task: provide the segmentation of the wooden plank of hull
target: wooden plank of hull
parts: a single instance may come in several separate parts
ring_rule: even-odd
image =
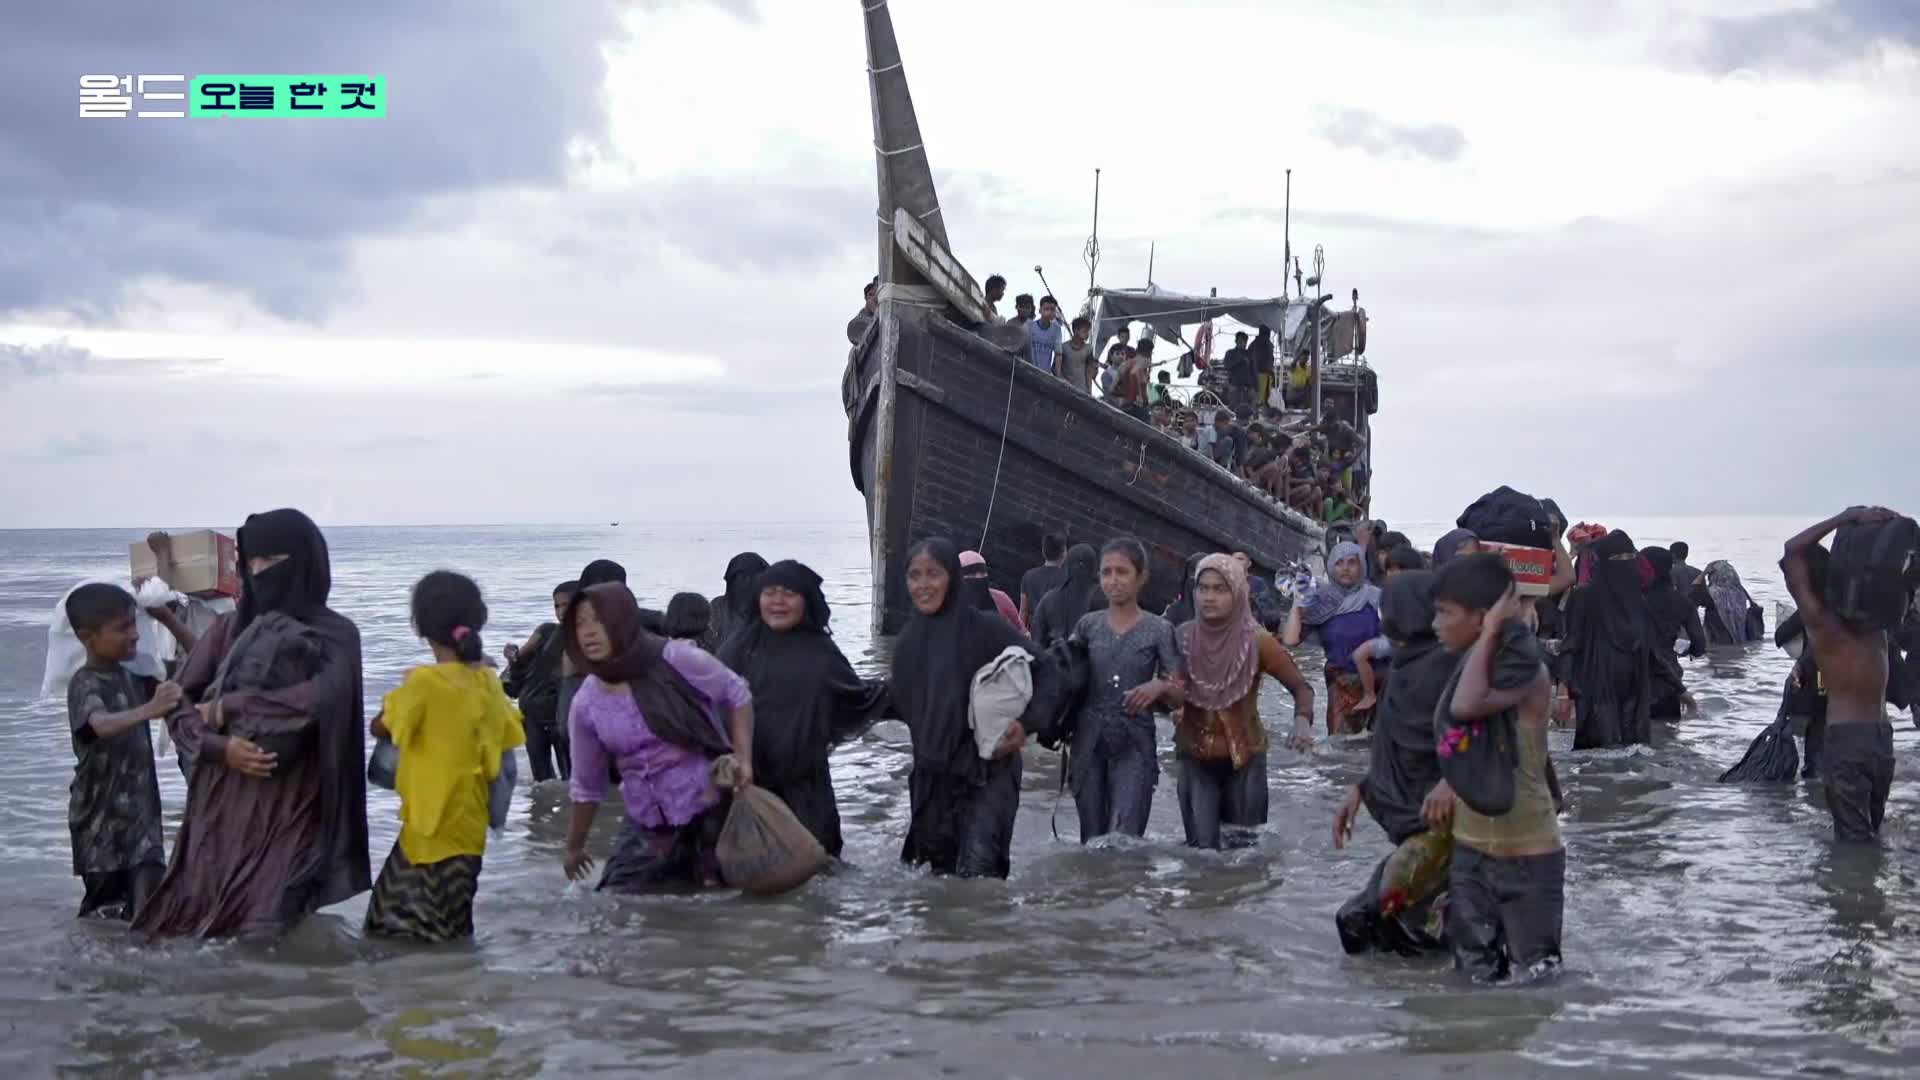
[[[890,444],[875,421],[853,426],[874,539],[875,629],[894,633],[905,616],[904,552],[911,540],[938,534],[982,551],[994,569],[996,587],[1015,592],[1019,573],[1038,559],[1038,533],[1055,530],[1081,542],[1134,534],[1149,547],[1152,575],[1144,601],[1156,610],[1172,598],[1187,554],[1203,550],[1246,550],[1265,573],[1319,548],[1320,527],[1276,505],[1179,443],[1044,374],[964,330],[932,317],[882,304],[883,331],[870,339],[857,365],[856,396],[878,415],[884,403],[892,418]],[[891,356],[876,346],[892,333]]]

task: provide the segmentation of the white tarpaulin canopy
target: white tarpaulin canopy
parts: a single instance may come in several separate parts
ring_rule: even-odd
[[[1143,289],[1094,289],[1088,303],[1094,320],[1093,341],[1101,346],[1133,320],[1148,323],[1155,335],[1174,343],[1186,343],[1181,332],[1184,327],[1228,316],[1245,325],[1271,328],[1281,341],[1290,340],[1306,317],[1306,304],[1278,297],[1260,298],[1219,297],[1177,293],[1150,285]]]

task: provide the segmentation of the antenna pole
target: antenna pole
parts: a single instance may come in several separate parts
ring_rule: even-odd
[[[1290,246],[1290,204],[1291,168],[1286,168],[1285,173],[1285,200],[1283,212],[1283,270],[1282,274],[1283,290],[1283,302],[1289,299],[1287,287],[1287,275],[1292,262]]]
[[[1147,269],[1147,284],[1150,288],[1153,283],[1153,267],[1156,242],[1150,241],[1150,248],[1149,265]]]
[[[1096,168],[1093,208],[1093,224],[1092,233],[1086,247],[1085,258],[1089,271],[1089,296],[1096,287],[1096,275],[1100,254],[1098,242],[1098,218],[1101,168]]]

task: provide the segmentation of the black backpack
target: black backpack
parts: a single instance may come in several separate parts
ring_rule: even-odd
[[[1053,751],[1071,743],[1079,714],[1085,702],[1090,680],[1090,663],[1085,643],[1072,636],[1057,641],[1047,648],[1030,668],[1034,684],[1033,703],[1022,719],[1023,725],[1043,747]]]
[[[1911,585],[1908,579],[1909,566],[1920,543],[1920,525],[1910,518],[1900,517],[1881,522],[1841,526],[1834,537],[1826,591],[1827,606],[1841,619],[1873,629],[1893,630],[1901,624],[1911,602]]]
[[[1552,548],[1551,514],[1539,499],[1504,485],[1474,501],[1457,519],[1456,526],[1473,531],[1479,540],[1538,548]]]
[[[1434,722],[1436,745],[1442,775],[1459,799],[1481,815],[1498,816],[1510,812],[1516,799],[1515,771],[1518,764],[1518,738],[1515,712],[1510,710],[1490,716],[1465,721],[1455,719],[1451,714],[1452,700],[1465,664],[1457,663],[1437,707]]]

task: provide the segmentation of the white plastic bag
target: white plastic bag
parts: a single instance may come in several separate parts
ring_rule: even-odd
[[[69,623],[65,609],[66,599],[77,589],[86,584],[111,584],[134,594],[130,579],[97,577],[78,582],[66,591],[55,604],[49,620],[48,645],[41,689],[42,698],[64,699],[69,678],[85,663],[85,650]],[[139,638],[136,655],[126,666],[135,674],[156,679],[165,679],[165,666],[157,646],[163,637],[172,645],[171,635],[146,614],[143,607],[137,607],[135,619]],[[176,595],[161,582],[147,581],[136,597],[137,605],[156,598],[155,607]]]

